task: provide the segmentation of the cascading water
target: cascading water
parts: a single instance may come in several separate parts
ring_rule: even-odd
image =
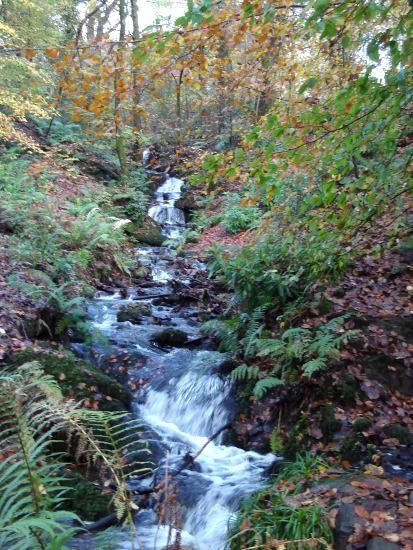
[[[181,197],[181,189],[184,182],[180,179],[172,177],[167,177],[166,181],[156,190],[156,204],[150,207],[148,213],[156,222],[163,226],[163,232],[167,237],[174,238],[178,236],[185,224],[185,220],[184,213],[180,209],[175,207],[175,203]]]
[[[195,550],[222,550],[225,545],[229,519],[242,497],[259,488],[265,480],[265,473],[274,461],[274,455],[261,455],[223,444],[223,434],[208,440],[234,417],[235,406],[231,381],[219,373],[219,367],[227,357],[217,351],[170,348],[163,349],[153,344],[152,335],[160,329],[159,322],[186,332],[191,340],[199,336],[197,324],[188,308],[187,315],[174,313],[173,307],[149,299],[145,302],[150,305],[152,317],[146,317],[140,325],[116,321],[116,315],[119,308],[131,302],[134,298],[123,299],[118,295],[103,295],[96,299],[90,309],[90,316],[95,329],[103,333],[111,343],[106,353],[111,356],[126,352],[139,358],[139,375],[148,380],[143,390],[137,393],[133,411],[157,437],[161,456],[157,457],[153,483],[158,481],[157,476],[163,476],[166,468],[175,469],[189,453],[196,458],[196,467],[184,469],[174,478],[182,511],[182,545]],[[175,201],[179,198],[183,181],[176,178],[168,178],[156,191],[157,204],[150,209],[149,214],[162,223],[166,234],[171,238],[170,226],[179,232],[184,228],[183,213],[175,207]],[[182,277],[174,264],[174,254],[165,247],[153,248],[149,247],[136,250],[141,262],[152,264],[152,275],[157,287],[150,287],[151,294],[167,294],[170,290],[167,285],[168,279]],[[136,525],[141,547],[145,550],[163,549],[168,541],[168,527],[158,527],[154,511],[144,510],[137,515]],[[126,535],[119,529],[114,529],[113,548],[131,548]],[[172,208],[172,214],[159,214]]]

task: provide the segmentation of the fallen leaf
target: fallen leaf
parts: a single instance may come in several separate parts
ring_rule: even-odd
[[[364,507],[360,506],[355,506],[355,511],[358,516],[363,518],[364,519],[370,519],[370,514]]]

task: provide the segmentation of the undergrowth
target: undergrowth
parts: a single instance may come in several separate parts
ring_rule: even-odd
[[[97,473],[102,488],[111,486],[113,503],[119,520],[126,517],[134,535],[132,512],[135,506],[127,484],[127,479],[131,475],[149,471],[146,464],[134,461],[130,451],[131,434],[139,432],[140,428],[135,419],[127,419],[124,413],[112,413],[79,409],[75,403],[64,400],[56,379],[44,373],[39,363],[31,362],[16,368],[3,368],[0,373],[0,441],[0,547],[14,549],[29,548],[52,549],[64,548],[76,530],[70,525],[72,520],[80,521],[75,514],[65,511],[65,500],[68,490],[65,475],[66,461],[70,453],[75,463],[86,465],[88,470]],[[145,450],[145,442],[139,439],[134,442]]]
[[[146,207],[146,180],[144,174],[138,171],[132,175],[128,185],[113,183],[110,190],[97,185],[92,192],[88,187],[78,189],[76,196],[62,194],[56,186],[54,173],[45,170],[35,178],[29,171],[30,163],[19,149],[5,150],[0,167],[0,231],[5,234],[13,261],[20,266],[9,282],[17,286],[29,296],[52,306],[64,315],[57,333],[74,324],[79,330],[82,318],[80,294],[88,294],[90,290],[89,282],[95,277],[103,281],[110,279],[114,272],[128,276],[136,262],[130,253],[130,240],[124,229],[132,223],[140,224]],[[23,277],[19,272],[24,264]]]
[[[311,502],[299,504],[295,503],[294,496],[302,491],[312,483],[326,466],[322,460],[309,454],[297,457],[295,462],[285,464],[271,486],[265,488],[246,498],[242,503],[239,511],[231,521],[228,547],[232,550],[242,550],[248,548],[270,548],[274,545],[280,545],[297,550],[305,550],[311,548],[325,549],[329,548],[332,541],[332,532],[327,517],[327,511],[317,504]]]
[[[238,356],[242,360],[253,360],[258,357],[266,358],[264,366],[254,363],[250,364],[243,362],[232,371],[231,375],[234,380],[243,384],[252,382],[252,394],[254,398],[260,399],[266,395],[269,390],[301,378],[309,379],[327,370],[331,360],[338,358],[341,347],[356,335],[357,331],[344,329],[343,325],[350,315],[345,315],[331,319],[329,322],[320,325],[313,330],[299,327],[286,330],[277,338],[269,338],[265,326],[264,314],[265,310],[259,308],[250,316],[238,316],[223,321],[214,319],[203,324],[203,331],[213,335],[219,340],[222,351],[229,352],[234,356]]]

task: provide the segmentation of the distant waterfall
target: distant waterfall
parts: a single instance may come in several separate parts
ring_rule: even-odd
[[[168,177],[164,183],[156,190],[156,203],[150,207],[148,212],[149,216],[162,226],[164,234],[170,238],[175,238],[181,233],[185,224],[185,217],[183,211],[175,207],[175,203],[181,196],[181,189],[184,183],[181,179],[173,177]]]

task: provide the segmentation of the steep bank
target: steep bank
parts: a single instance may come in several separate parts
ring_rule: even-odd
[[[254,311],[261,293],[272,293],[267,281],[273,273],[275,289],[278,283],[277,272],[283,273],[283,263],[271,265],[264,254],[272,253],[264,240],[269,230],[237,232],[233,235],[224,227],[225,211],[219,198],[215,203],[210,201],[196,244],[189,247],[200,254],[219,240],[221,248],[210,249],[211,267],[229,290],[238,293],[237,300],[230,301],[221,321],[208,325],[208,332],[214,334],[222,349],[229,351],[235,361],[232,374],[237,381],[240,412],[233,424],[233,440],[245,448],[280,454],[297,464],[292,481],[282,477],[244,506],[237,529],[245,536],[235,535],[233,548],[244,548],[256,541],[288,538],[292,533],[275,528],[265,536],[266,525],[283,521],[282,507],[286,505],[309,534],[312,526],[298,517],[310,503],[326,511],[325,521],[335,532],[335,548],[386,547],[386,543],[408,549],[411,537],[409,498],[413,476],[412,463],[413,449],[412,296],[413,286],[411,232],[409,228],[409,214],[398,226],[397,213],[391,210],[362,231],[357,246],[359,253],[334,280],[318,280],[307,288],[293,290],[292,297],[282,302],[276,294],[263,311]],[[304,466],[315,471],[309,477],[299,466],[303,460],[311,461],[306,452],[318,457],[322,465]],[[274,233],[273,250],[277,247],[277,229],[273,228]],[[375,489],[370,497],[366,499],[368,489]],[[286,488],[288,495],[284,501],[282,493]]]

